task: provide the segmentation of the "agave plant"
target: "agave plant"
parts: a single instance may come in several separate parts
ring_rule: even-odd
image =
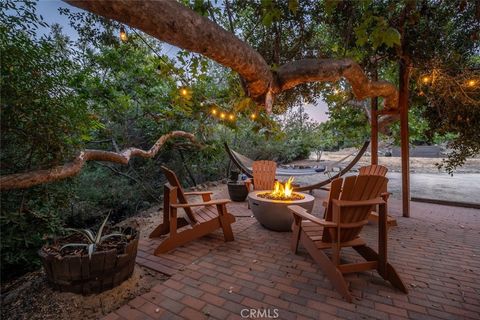
[[[67,228],[66,230],[71,232],[78,233],[82,235],[87,239],[88,243],[71,243],[63,245],[60,249],[60,251],[68,247],[86,247],[88,253],[89,259],[100,244],[107,239],[113,237],[121,237],[126,238],[126,235],[119,233],[113,233],[102,236],[104,228],[109,218],[110,213],[109,212],[97,232],[95,233],[88,229],[79,229]]]

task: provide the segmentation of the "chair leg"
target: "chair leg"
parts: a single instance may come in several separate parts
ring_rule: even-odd
[[[318,249],[312,241],[302,232],[300,236],[300,241],[314,260],[319,265],[330,281],[336,290],[350,303],[353,301],[352,296],[349,291],[348,286],[345,280],[343,275],[337,268],[323,251]]]
[[[294,254],[296,254],[297,253],[300,239],[300,232],[301,230],[299,225],[294,222],[293,221],[292,228],[293,233],[292,231],[291,249]]]
[[[384,280],[389,281],[392,285],[394,287],[405,293],[408,293],[408,289],[400,277],[400,276],[391,264],[387,262],[387,269],[385,274],[380,274]],[[368,246],[364,245],[365,246],[354,246],[353,249],[357,251],[360,255],[368,261],[378,261],[379,257],[378,253]]]
[[[221,224],[224,236],[224,240],[227,242],[230,241],[234,241],[234,237],[230,221],[227,220],[229,220],[227,215],[232,215],[229,213],[225,213],[224,215],[220,215],[219,220],[220,218],[220,224]],[[235,219],[233,216],[233,221],[235,221]]]

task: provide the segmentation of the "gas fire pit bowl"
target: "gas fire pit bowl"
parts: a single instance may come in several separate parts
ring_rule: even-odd
[[[248,198],[250,207],[255,217],[260,224],[266,228],[275,231],[291,231],[291,227],[293,222],[293,216],[287,208],[290,205],[298,205],[306,209],[310,213],[312,212],[314,203],[314,197],[307,194],[296,192],[295,193],[305,197],[300,200],[274,200],[258,196],[258,194],[263,194],[269,192],[267,189],[262,191],[256,191],[249,193]]]

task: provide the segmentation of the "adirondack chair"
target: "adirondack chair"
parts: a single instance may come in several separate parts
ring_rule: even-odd
[[[385,177],[388,171],[387,167],[380,165],[371,165],[367,166],[359,167],[359,175],[374,175],[381,176]],[[325,206],[325,216],[329,212],[331,212],[333,208],[332,204],[330,200],[333,196],[334,199],[336,195],[329,194],[327,198],[323,203],[324,208]],[[385,202],[388,202],[389,194],[387,190],[387,183],[382,187],[382,191],[381,196]],[[397,226],[397,222],[396,219],[388,215],[387,216],[387,227]],[[372,210],[369,216],[369,221],[378,222],[378,215],[377,210]]]
[[[396,271],[387,261],[387,228],[386,211],[387,203],[380,197],[383,186],[387,183],[388,179],[382,176],[360,175],[335,179],[332,183],[331,187],[333,210],[327,213],[325,218],[321,219],[310,214],[302,207],[294,205],[288,207],[294,216],[292,243],[292,251],[296,253],[300,243],[320,266],[332,283],[336,290],[340,292],[348,302],[352,302],[352,296],[348,289],[347,283],[343,275],[349,273],[376,269],[381,276],[395,287],[406,293],[408,293],[405,285]],[[368,223],[368,217],[372,207],[379,205],[379,220],[378,253],[368,246],[364,240],[359,236],[363,226]],[[340,252],[343,247],[351,247],[364,258],[367,262],[340,264]],[[325,254],[324,249],[332,249],[332,257],[330,258]]]
[[[162,254],[212,232],[219,228],[223,229],[224,237],[225,241],[234,241],[231,225],[235,221],[235,217],[227,211],[226,204],[230,202],[228,199],[212,200],[210,191],[202,192],[184,192],[178,179],[175,173],[162,165],[161,169],[169,182],[164,187],[163,222],[150,233],[149,237],[154,238],[168,234],[168,236],[156,249],[154,253],[156,255]],[[202,202],[196,203],[189,203],[186,196],[202,196]],[[185,217],[179,217],[177,210],[182,208],[185,213]]]
[[[388,170],[385,166],[379,165],[370,165],[368,166],[364,166],[359,169],[359,175],[373,175],[386,176]],[[396,219],[394,217],[387,215],[387,226],[389,227],[398,226]],[[390,194],[387,190],[387,185],[386,183],[382,189],[382,193],[381,195],[384,201],[387,202]],[[378,222],[378,214],[377,210],[372,210],[369,216],[369,221]]]
[[[250,185],[253,185],[253,190],[273,190],[274,186],[276,173],[276,169],[277,165],[274,161],[262,160],[254,161],[252,165],[253,176],[253,180],[249,179],[247,187],[250,191]]]

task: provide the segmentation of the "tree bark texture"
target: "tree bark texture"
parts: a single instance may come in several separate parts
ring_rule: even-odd
[[[258,103],[264,105],[267,111],[271,111],[275,95],[303,83],[317,81],[336,81],[343,77],[349,82],[357,99],[379,96],[384,97],[384,109],[389,110],[398,109],[398,92],[392,84],[382,81],[370,81],[357,63],[349,59],[334,60],[330,59],[305,59],[291,62],[279,67],[278,72],[273,72],[262,56],[249,45],[221,27],[208,19],[199,15],[192,10],[173,0],[139,1],[117,0],[63,0],[70,4],[96,14],[119,21],[144,32],[158,39],[187,50],[201,54],[223,65],[231,68],[239,74],[246,82],[246,94]],[[397,118],[391,116],[379,121],[380,130],[385,132],[384,128]]]
[[[188,138],[191,142],[196,143],[194,135],[183,131],[173,131],[160,137],[152,147],[147,151],[136,148],[129,148],[120,152],[116,152],[97,150],[91,150],[87,149],[80,152],[78,156],[71,162],[49,169],[7,175],[0,177],[0,190],[17,189],[22,189],[45,183],[64,179],[75,175],[80,172],[86,161],[103,161],[117,163],[126,165],[132,157],[153,158],[168,140],[177,137]]]

